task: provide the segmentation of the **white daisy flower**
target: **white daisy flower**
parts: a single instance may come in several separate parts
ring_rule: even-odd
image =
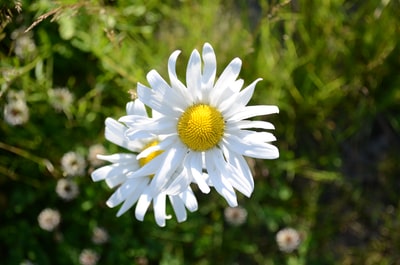
[[[133,153],[119,153],[111,155],[98,155],[98,158],[113,163],[110,165],[104,166],[95,170],[91,174],[93,181],[105,180],[106,183],[110,188],[119,187],[107,201],[108,207],[114,207],[122,203],[122,207],[118,211],[117,216],[121,216],[136,203],[135,215],[137,219],[142,221],[146,212],[152,201],[154,210],[155,220],[159,226],[165,226],[165,220],[171,217],[166,214],[166,198],[168,197],[179,222],[185,221],[187,217],[185,206],[190,211],[197,211],[197,201],[189,185],[190,179],[186,170],[170,164],[175,156],[175,149],[169,150],[162,149],[149,153],[147,157],[138,158],[135,153],[139,153],[151,146],[158,145],[161,138],[148,134],[145,137],[129,141],[125,136],[127,127],[119,122],[111,118],[106,118],[105,138],[111,142],[127,149]],[[127,114],[143,117],[143,119],[148,118],[145,107],[139,100],[127,103]],[[172,166],[174,171],[169,178],[164,181],[160,180],[160,175],[163,176],[164,169],[169,171]],[[153,116],[157,114],[153,111]]]
[[[89,147],[88,156],[88,160],[93,167],[96,167],[101,165],[104,164],[104,161],[97,158],[97,155],[105,154],[106,152],[106,150],[104,146],[100,144],[96,144]]]
[[[109,239],[109,235],[106,229],[105,229],[101,227],[95,227],[92,232],[92,242],[99,245],[102,244],[106,243]]]
[[[48,231],[52,231],[56,228],[57,228],[60,223],[61,219],[61,216],[59,211],[54,209],[46,208],[43,210],[42,210],[38,216],[38,222],[41,229]]]
[[[298,248],[301,242],[301,237],[298,231],[292,228],[285,228],[280,230],[279,230],[277,234],[276,235],[276,241],[280,250],[288,253],[292,252]]]
[[[61,159],[61,164],[64,175],[69,176],[81,176],[85,174],[86,163],[85,159],[82,155],[78,153],[73,151],[68,151],[70,152],[65,153]]]
[[[21,125],[29,121],[29,109],[25,101],[21,100],[14,100],[16,101],[11,101],[7,104],[5,105],[4,110],[4,118],[7,123],[13,126],[17,125]]]
[[[74,100],[74,96],[70,91],[68,88],[53,88],[55,89],[50,89],[48,92],[50,103],[56,111],[62,111],[67,112],[70,108]]]
[[[56,188],[56,192],[60,198],[61,198],[67,201],[70,201],[74,199],[78,196],[79,192],[79,188],[78,186],[73,180],[69,179],[66,179],[62,178],[64,179],[59,179],[57,182]]]
[[[243,156],[264,159],[274,159],[279,157],[279,150],[269,142],[277,140],[272,133],[261,131],[253,131],[248,129],[275,129],[271,123],[264,121],[251,121],[246,119],[256,116],[270,114],[279,112],[278,107],[266,105],[246,106],[253,94],[258,79],[242,90],[244,81],[237,78],[241,68],[241,60],[237,57],[229,64],[216,81],[216,56],[210,44],[206,43],[203,47],[202,58],[197,50],[193,51],[189,60],[186,73],[186,86],[179,80],[176,74],[176,62],[180,51],[173,52],[169,59],[168,66],[170,85],[154,70],[148,72],[147,79],[151,89],[139,83],[137,89],[138,98],[145,104],[162,115],[154,118],[144,118],[138,115],[129,115],[119,119],[130,127],[127,133],[128,138],[133,139],[148,134],[161,134],[165,137],[158,144],[146,149],[137,156],[141,159],[158,150],[170,150],[168,155],[169,163],[160,174],[159,182],[168,180],[179,165],[183,165],[202,191],[207,194],[210,189],[202,171],[205,169],[213,186],[227,201],[230,207],[238,206],[234,188],[249,197],[253,191],[254,185],[252,174]]]
[[[239,207],[228,207],[224,209],[224,215],[226,222],[234,226],[239,226],[245,223],[247,219],[247,216],[248,214],[246,209],[242,207],[238,206]]]
[[[96,265],[98,262],[100,258],[99,254],[93,250],[89,249],[83,249],[80,254],[79,257],[79,263],[82,265]]]

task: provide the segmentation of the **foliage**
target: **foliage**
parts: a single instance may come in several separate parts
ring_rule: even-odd
[[[29,110],[29,121],[19,125],[10,125],[4,118],[0,123],[0,243],[2,264],[18,264],[28,259],[35,264],[79,264],[79,255],[83,249],[92,249],[100,255],[100,264],[396,264],[400,258],[398,247],[400,243],[398,190],[400,131],[400,65],[398,1],[350,1],[340,0],[318,1],[302,0],[240,1],[218,0],[186,1],[126,0],[80,1],[22,0],[0,5],[0,108],[3,115],[12,93],[23,91]],[[166,77],[168,55],[176,49],[182,50],[178,71],[182,74],[191,51],[202,46],[204,42],[210,42],[216,51],[219,69],[223,69],[235,56],[243,60],[242,77],[247,85],[260,76],[264,79],[258,85],[252,103],[278,105],[281,113],[271,118],[276,127],[277,145],[282,153],[279,159],[267,162],[250,160],[255,174],[255,190],[251,198],[239,197],[240,203],[248,212],[247,222],[239,227],[232,226],[224,218],[225,201],[214,193],[203,195],[197,191],[199,210],[190,214],[187,221],[179,224],[172,219],[165,228],[157,227],[150,213],[143,222],[137,221],[131,211],[119,218],[115,217],[116,209],[106,208],[105,202],[112,192],[104,184],[91,182],[90,173],[94,168],[88,161],[89,147],[103,143],[107,153],[114,153],[118,148],[104,140],[104,121],[106,117],[120,118],[138,82],[146,83],[146,73],[154,68]],[[85,175],[74,178],[79,187],[79,196],[71,201],[62,200],[55,191],[58,179],[64,178],[61,162],[62,156],[71,150],[84,156],[88,162]],[[293,227],[300,231],[303,241],[294,253],[281,253],[275,241],[276,232],[283,227]],[[55,231],[49,232],[39,228],[37,217],[44,208],[59,209],[62,219],[61,224]],[[73,104],[58,111],[51,105],[50,89],[67,87],[74,97]],[[94,244],[91,239],[93,229],[98,226],[106,228],[110,238],[106,244]]]

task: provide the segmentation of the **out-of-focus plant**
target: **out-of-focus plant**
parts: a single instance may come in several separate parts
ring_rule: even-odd
[[[227,0],[179,1],[77,1],[23,0],[0,4],[0,107],[2,118],[0,122],[0,233],[0,260],[5,264],[83,264],[89,260],[104,264],[356,264],[364,263],[393,264],[400,259],[397,248],[400,238],[394,231],[398,228],[398,154],[400,127],[400,100],[398,2],[393,0],[371,1],[231,1]],[[104,140],[104,121],[106,117],[118,118],[125,113],[125,106],[139,81],[145,83],[147,72],[154,68],[166,77],[166,60],[173,50],[182,49],[181,61],[185,62],[194,48],[200,49],[204,42],[212,43],[218,57],[217,75],[233,57],[241,57],[244,64],[241,76],[244,80],[264,79],[257,86],[253,103],[278,105],[281,113],[273,118],[281,156],[278,160],[263,162],[248,159],[255,174],[255,189],[251,199],[239,199],[240,209],[229,209],[224,200],[213,194],[206,196],[196,192],[201,207],[181,225],[171,219],[166,228],[158,228],[150,215],[142,222],[136,221],[132,213],[116,218],[116,210],[106,208],[105,203],[111,192],[105,185],[91,182],[89,174],[101,164],[94,158],[97,153],[109,154],[122,151]],[[280,243],[294,238],[301,241],[291,253],[281,252],[276,240],[277,232],[291,226],[299,233],[295,236],[279,237]],[[182,72],[186,65],[178,63],[177,71]]]

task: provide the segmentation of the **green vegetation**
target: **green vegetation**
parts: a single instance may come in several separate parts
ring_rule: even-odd
[[[400,20],[398,14],[400,2],[392,0],[370,1],[347,1],[343,0],[313,1],[307,0],[263,1],[204,0],[200,1],[112,0],[15,1],[0,5],[0,211],[0,259],[2,264],[18,264],[29,260],[35,264],[80,264],[79,255],[83,249],[91,249],[100,255],[99,264],[278,264],[399,264],[400,231],[400,180]],[[115,153],[119,148],[104,139],[104,120],[108,117],[118,118],[125,114],[125,106],[139,82],[147,85],[146,74],[153,68],[167,79],[167,58],[176,49],[183,50],[177,66],[179,76],[184,77],[187,59],[194,48],[199,49],[208,41],[216,51],[219,74],[235,56],[243,60],[241,76],[247,85],[260,76],[263,80],[257,86],[252,103],[278,105],[280,114],[267,117],[274,124],[280,156],[276,161],[249,160],[254,169],[255,189],[251,198],[239,197],[239,203],[248,213],[246,223],[236,227],[228,223],[224,218],[225,200],[214,191],[205,196],[196,190],[200,210],[189,214],[187,222],[177,223],[172,217],[165,228],[158,228],[150,211],[142,223],[135,219],[133,209],[117,219],[117,209],[109,209],[104,202],[114,192],[103,183],[91,182],[90,173],[95,167],[88,158],[90,146],[103,144],[107,154]],[[56,193],[57,180],[64,178],[61,159],[70,150],[85,157],[87,165],[84,175],[72,178],[79,188],[79,196],[67,202]],[[292,227],[301,233],[302,241],[298,249],[290,253],[280,251],[275,240],[276,233],[284,227]],[[58,209],[62,221],[55,231],[45,231],[38,224],[38,216],[44,208]],[[29,109],[29,117],[13,126],[5,113],[11,102],[24,101],[19,110]],[[73,103],[63,105],[52,96],[53,88],[66,88],[73,94]],[[110,236],[105,244],[97,244],[92,241],[92,232],[95,227],[104,227]]]

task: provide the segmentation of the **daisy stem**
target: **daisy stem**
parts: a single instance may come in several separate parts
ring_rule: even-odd
[[[40,165],[40,166],[44,166],[53,176],[55,175],[55,171],[54,167],[51,162],[47,159],[36,156],[32,154],[27,151],[17,147],[6,144],[7,143],[0,142],[0,149],[2,149],[8,151],[26,159],[30,160]]]

